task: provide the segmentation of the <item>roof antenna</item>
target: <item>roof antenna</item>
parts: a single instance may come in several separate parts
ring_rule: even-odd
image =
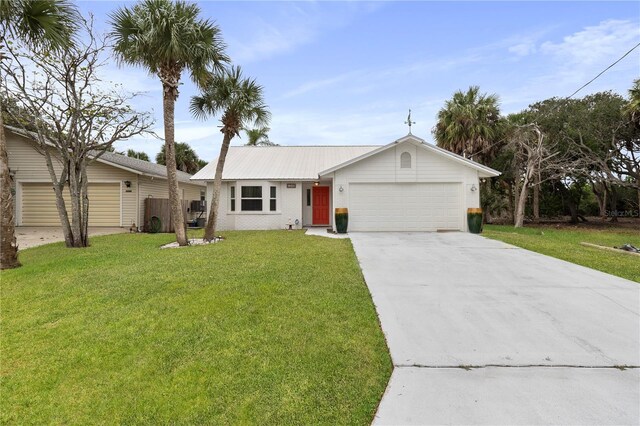
[[[411,129],[412,124],[416,124],[415,122],[411,121],[411,109],[409,109],[409,113],[407,119],[408,120],[403,123],[406,124],[409,126],[409,135],[411,135],[412,134]]]

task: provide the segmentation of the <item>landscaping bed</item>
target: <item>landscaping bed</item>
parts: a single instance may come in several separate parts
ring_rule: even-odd
[[[226,424],[231,423],[272,424],[370,424],[393,367],[376,314],[349,241],[307,237],[301,231],[225,232],[225,243],[171,250],[158,249],[173,239],[172,235],[124,234],[93,238],[89,249],[66,249],[61,242],[21,252],[22,268],[1,273],[2,322],[1,423],[62,424],[128,423]]]
[[[640,259],[636,256],[631,256],[626,253],[617,253],[613,251],[607,251],[581,243],[585,243],[614,248],[627,243],[636,246],[640,246],[640,229],[634,228],[609,226],[600,228],[592,227],[543,225],[535,226],[530,225],[526,227],[517,229],[512,226],[485,225],[484,236],[581,265],[634,281],[640,282]]]

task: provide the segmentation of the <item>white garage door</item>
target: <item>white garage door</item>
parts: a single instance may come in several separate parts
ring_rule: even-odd
[[[60,221],[55,202],[55,194],[50,183],[21,183],[21,226],[60,226]],[[120,183],[90,183],[88,187],[89,205],[89,226],[120,226]],[[69,214],[71,211],[68,190],[65,190],[65,201]]]
[[[350,204],[349,209],[349,231],[418,231],[463,230],[462,185],[458,183],[389,183],[363,184],[350,184],[349,191]]]

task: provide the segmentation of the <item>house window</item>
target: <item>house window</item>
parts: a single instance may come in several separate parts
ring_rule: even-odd
[[[306,192],[306,206],[311,206],[311,189],[307,189]]]
[[[200,201],[205,201],[206,197],[205,194],[205,190],[201,190],[200,193]]]
[[[276,211],[277,205],[276,198],[277,194],[277,190],[276,186],[271,186],[270,189],[270,211]]]
[[[241,211],[263,211],[262,204],[263,203],[262,196],[262,186],[241,186]]]
[[[408,152],[404,152],[401,154],[400,161],[400,167],[403,168],[411,168],[411,154]]]
[[[235,210],[236,205],[235,186],[231,186],[230,189],[230,211],[234,212],[236,209]]]

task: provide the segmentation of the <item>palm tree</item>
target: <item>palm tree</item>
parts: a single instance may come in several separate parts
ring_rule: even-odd
[[[628,90],[629,96],[629,102],[625,108],[625,111],[632,122],[636,127],[640,128],[640,79],[636,79],[633,83],[633,87]]]
[[[18,39],[30,49],[42,48],[55,49],[63,48],[72,42],[72,38],[78,19],[78,15],[74,5],[70,2],[65,0],[1,0],[0,5],[0,35],[2,40]],[[10,176],[5,132],[2,114],[0,114],[0,184],[1,188],[0,205],[0,269],[8,269],[20,266],[17,256],[17,248],[15,233],[14,210],[14,203],[12,191],[12,180]],[[5,59],[0,46],[0,61]],[[2,109],[2,102],[0,98],[0,112]]]
[[[172,219],[177,241],[181,245],[188,244],[182,208],[179,198],[176,168],[174,114],[180,80],[183,71],[188,70],[192,81],[202,88],[212,77],[212,72],[220,72],[229,59],[224,52],[225,46],[221,38],[219,27],[209,20],[199,18],[200,9],[197,5],[180,1],[173,2],[169,0],[144,0],[130,8],[124,7],[111,14],[112,33],[115,54],[121,63],[142,67],[159,78],[163,87],[163,108],[166,163]]]
[[[145,152],[141,151],[136,151],[132,149],[128,149],[126,154],[128,158],[129,157],[134,158],[145,161],[150,161],[149,157]]]
[[[201,168],[200,161],[201,161],[196,153],[188,144],[184,143],[176,142],[175,145],[176,166],[178,170],[191,174],[195,173]],[[156,164],[166,165],[165,152],[161,150],[156,156]]]
[[[270,131],[270,127],[263,126],[262,127],[250,129],[243,129],[247,137],[247,141],[246,146],[273,146],[277,145],[269,140],[268,133]]]
[[[263,98],[263,87],[257,84],[255,80],[243,76],[240,67],[232,67],[226,74],[215,76],[203,90],[201,94],[192,98],[190,108],[193,115],[200,118],[222,114],[221,119],[222,126],[220,130],[223,134],[223,140],[217,164],[213,188],[213,197],[205,230],[204,240],[209,241],[214,239],[224,164],[231,140],[236,136],[239,136],[240,131],[250,125],[257,127],[268,125],[270,114]]]
[[[451,100],[446,101],[444,106],[438,113],[438,121],[433,131],[437,145],[450,151],[478,161],[486,161],[492,158],[496,143],[500,138],[500,125],[501,121],[497,95],[479,94],[479,86],[472,86],[465,92],[459,91],[455,92]]]

